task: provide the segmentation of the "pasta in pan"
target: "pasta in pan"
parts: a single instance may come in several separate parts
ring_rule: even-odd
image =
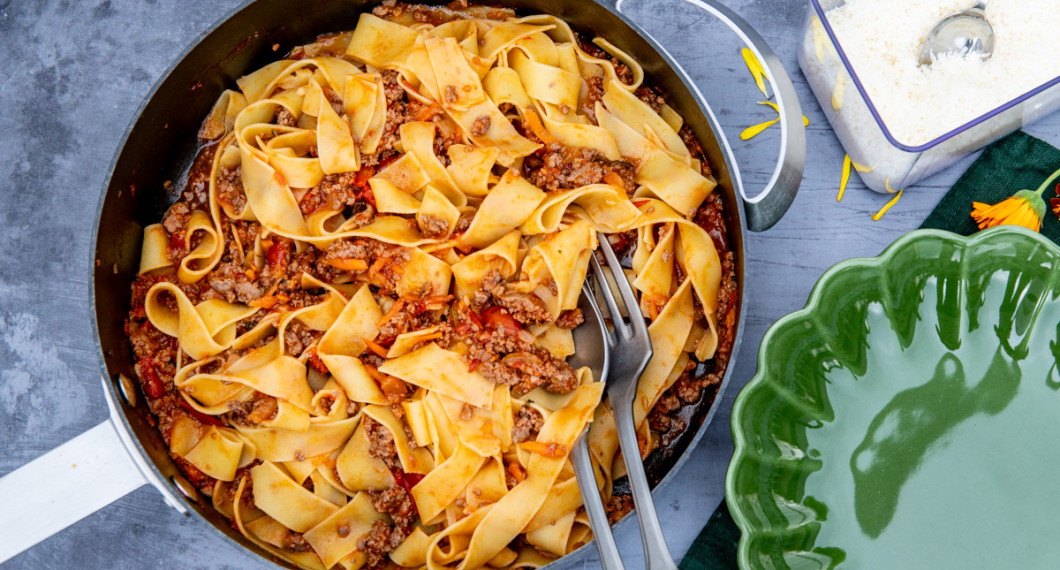
[[[629,272],[652,338],[655,353],[640,381],[635,416],[646,455],[684,427],[666,415],[723,374],[732,340],[733,268],[712,176],[677,113],[644,86],[640,65],[602,39],[586,44],[559,18],[475,7],[456,10],[390,5],[362,15],[354,31],[325,36],[242,78],[219,98],[199,133],[203,145],[183,195],[159,223],[146,228],[128,327],[141,383],[174,459],[241,534],[277,556],[305,568],[400,566],[414,568],[539,567],[592,539],[567,452],[587,425],[601,491],[618,517],[629,507],[612,495],[612,481],[622,475],[613,418],[589,369],[573,370],[564,360],[575,351],[571,331],[583,321],[577,299],[601,231],[629,256]],[[714,375],[694,377],[695,367],[713,366]]]

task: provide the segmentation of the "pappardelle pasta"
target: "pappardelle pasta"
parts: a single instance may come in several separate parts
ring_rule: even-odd
[[[326,35],[239,79],[222,94],[200,130],[201,148],[182,195],[159,223],[146,227],[128,326],[141,385],[171,454],[192,481],[244,536],[274,555],[302,567],[536,568],[592,540],[567,452],[587,425],[599,486],[615,518],[629,511],[628,498],[612,494],[612,481],[622,475],[613,418],[589,369],[572,369],[564,360],[575,352],[572,331],[584,320],[577,303],[601,231],[626,258],[655,353],[640,381],[635,414],[645,456],[685,429],[675,410],[699,400],[725,373],[734,325],[735,282],[720,202],[698,145],[678,114],[644,83],[641,66],[603,39],[585,42],[558,18],[476,6],[439,8],[388,4],[361,15],[354,31]]]

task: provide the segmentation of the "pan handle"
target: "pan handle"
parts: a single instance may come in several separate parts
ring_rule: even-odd
[[[0,542],[0,564],[145,484],[146,480],[129,455],[112,423],[109,419],[0,479],[0,528],[0,535],[6,538]]]
[[[765,73],[773,88],[779,110],[781,133],[781,144],[779,161],[766,188],[756,196],[748,198],[735,164],[732,178],[744,202],[748,228],[753,231],[765,231],[777,223],[787,211],[794,199],[802,180],[806,157],[805,127],[803,123],[801,106],[791,80],[777,56],[764,39],[741,17],[717,0],[682,0],[710,13],[737,34],[763,65]],[[614,12],[621,14],[624,0],[596,0]],[[705,100],[687,73],[676,63],[677,68],[701,100]],[[719,131],[720,142],[728,148],[728,143]]]
[[[0,478],[0,537],[0,565],[8,560],[149,482],[161,491],[165,502],[183,513],[187,511],[149,468],[132,443],[131,437],[118,417],[113,397],[107,397],[110,418],[35,460]],[[110,387],[104,378],[104,389],[110,393]]]

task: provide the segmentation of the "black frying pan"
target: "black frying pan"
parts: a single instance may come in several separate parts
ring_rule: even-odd
[[[271,556],[231,529],[227,520],[185,480],[150,418],[144,403],[136,395],[131,348],[123,327],[129,308],[130,286],[138,267],[143,226],[157,222],[183,185],[179,182],[194,156],[198,128],[223,89],[232,87],[236,78],[275,59],[296,45],[308,43],[321,33],[353,29],[360,13],[378,3],[359,0],[306,0],[295,4],[287,0],[258,0],[229,16],[185,53],[149,96],[128,132],[113,165],[113,173],[100,203],[93,249],[94,273],[90,288],[106,391],[115,432],[145,480],[155,486],[171,506],[185,513],[194,512],[229,540],[272,561]],[[713,0],[684,0],[711,12],[738,33],[765,65],[781,108],[782,145],[780,161],[766,190],[756,197],[747,199],[737,176],[730,149],[709,106],[681,68],[652,39],[621,15],[621,0],[506,0],[502,3],[524,13],[549,13],[563,18],[587,37],[603,36],[636,59],[644,67],[647,83],[660,88],[697,137],[720,185],[726,211],[730,245],[735,255],[738,290],[737,327],[731,362],[735,360],[742,327],[745,269],[744,230],[762,231],[773,225],[786,211],[797,191],[805,158],[805,140],[799,105],[788,76],[764,41],[740,19]],[[690,411],[687,430],[676,442],[648,458],[648,479],[663,486],[691,452],[714,413],[729,378],[726,374],[718,394]],[[57,519],[51,533],[75,521]],[[31,465],[14,472],[32,480]],[[569,561],[591,549],[585,549],[563,560]],[[33,545],[31,541],[13,552]]]

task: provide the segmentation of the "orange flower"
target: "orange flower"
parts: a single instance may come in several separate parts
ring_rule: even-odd
[[[992,206],[974,201],[971,215],[981,230],[1000,225],[1019,225],[1039,232],[1045,210],[1045,205],[1042,195],[1045,189],[1060,178],[1060,170],[1056,170],[1036,191],[1021,190],[1009,198]],[[1054,213],[1060,216],[1060,197],[1051,199],[1051,206]]]
[[[1021,190],[1011,197],[993,206],[979,202],[973,202],[972,217],[981,229],[1002,225],[1019,225],[1036,231],[1040,230],[1042,218],[1045,208],[1044,202],[1039,194],[1028,190]]]

